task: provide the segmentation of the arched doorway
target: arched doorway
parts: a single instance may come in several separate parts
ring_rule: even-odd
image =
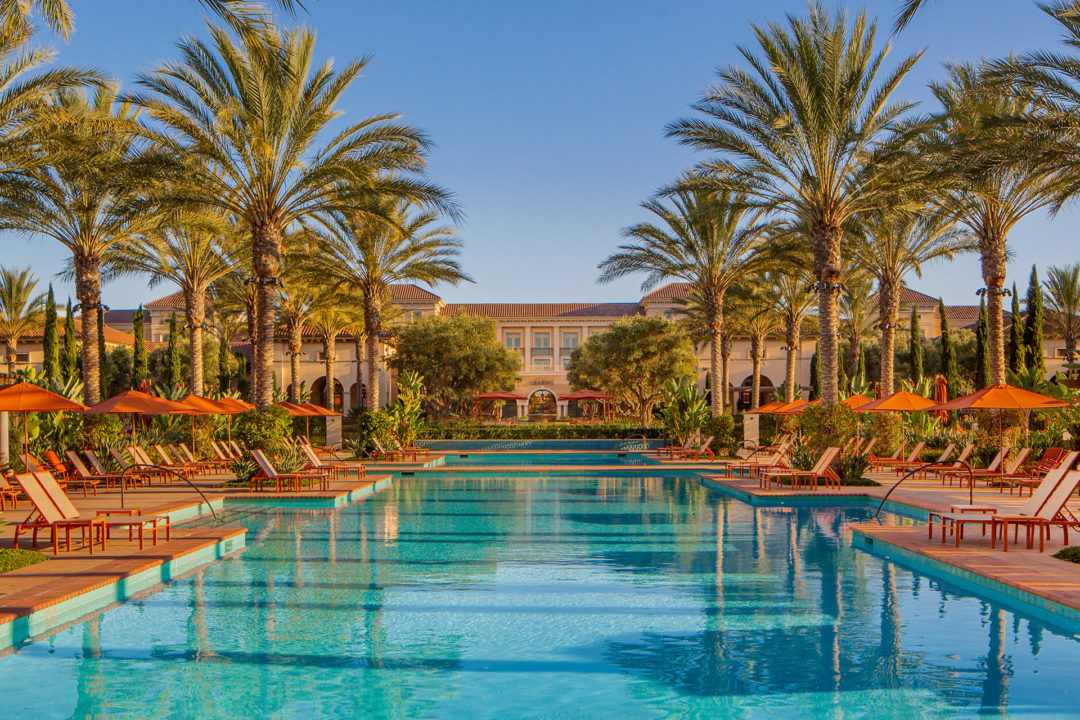
[[[737,409],[742,410],[746,410],[752,408],[752,399],[753,377],[752,375],[745,377],[738,389]],[[759,379],[760,384],[758,406],[768,401],[774,388],[774,384],[768,376],[762,374]]]
[[[555,419],[557,411],[556,397],[551,391],[543,388],[535,391],[529,396],[528,413],[530,418],[537,417],[544,420],[551,419]]]
[[[325,376],[321,376],[312,383],[311,390],[311,402],[323,407],[327,407],[326,402],[325,391],[326,383]],[[340,412],[343,410],[343,387],[341,382],[335,378],[334,381],[334,405],[333,410]]]

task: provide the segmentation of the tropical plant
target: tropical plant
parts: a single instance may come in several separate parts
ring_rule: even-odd
[[[696,385],[690,377],[668,379],[663,388],[663,406],[661,413],[665,429],[678,446],[686,446],[702,429],[710,414],[708,404],[704,396],[699,393]]]
[[[439,215],[432,211],[417,210],[403,202],[390,202],[385,210],[392,223],[374,216],[337,213],[324,216],[326,229],[323,248],[325,259],[322,266],[330,280],[359,293],[363,305],[368,385],[367,394],[367,410],[376,411],[380,404],[378,379],[381,368],[381,345],[386,340],[384,304],[389,301],[389,285],[404,282],[419,282],[432,286],[441,282],[452,284],[472,280],[462,270],[457,260],[463,242],[449,228],[436,225]]]
[[[680,280],[689,284],[691,292],[702,313],[710,351],[710,374],[720,377],[720,337],[724,328],[723,306],[725,294],[732,285],[761,268],[768,262],[767,225],[757,222],[758,214],[748,210],[745,196],[725,190],[714,191],[677,187],[669,196],[671,207],[656,199],[643,203],[642,207],[657,217],[658,223],[640,223],[623,229],[622,236],[635,242],[623,245],[599,265],[601,283],[605,283],[633,274],[643,273],[646,277],[641,287],[643,293],[665,280]],[[711,394],[711,416],[717,417],[724,409],[724,392],[715,392]]]
[[[830,14],[820,5],[812,5],[807,18],[789,16],[786,25],[753,26],[760,52],[743,47],[738,48],[750,70],[731,65],[718,71],[720,82],[694,106],[705,118],[684,119],[669,125],[668,132],[682,142],[718,155],[698,167],[704,182],[746,194],[750,206],[788,214],[807,227],[813,250],[813,271],[818,281],[822,400],[827,407],[837,403],[836,368],[842,268],[841,249],[846,225],[857,215],[897,205],[895,188],[902,179],[910,183],[913,177],[897,172],[894,131],[912,105],[892,99],[894,92],[921,55],[906,56],[891,72],[883,68],[888,47],[875,47],[876,25],[860,12],[851,23],[845,13]]]
[[[101,265],[106,254],[116,246],[131,241],[156,223],[151,213],[131,209],[139,192],[133,169],[138,156],[133,131],[136,112],[130,106],[117,102],[115,88],[100,88],[91,95],[75,91],[58,93],[54,102],[57,119],[46,144],[52,149],[48,161],[33,168],[33,186],[16,197],[0,200],[3,227],[55,239],[71,253],[69,271],[74,277],[79,306],[83,317],[81,343],[82,376],[89,404],[100,401],[101,367],[99,320],[101,313]]]
[[[291,226],[320,212],[338,210],[350,217],[371,217],[378,200],[388,196],[422,200],[450,210],[446,192],[415,177],[423,166],[428,141],[420,132],[396,121],[396,115],[383,115],[362,119],[332,133],[329,126],[339,117],[341,97],[367,65],[367,60],[352,61],[336,72],[331,63],[314,65],[314,33],[306,27],[283,32],[275,28],[256,36],[247,34],[234,41],[225,30],[212,26],[210,43],[189,37],[179,43],[183,61],[165,63],[156,72],[139,74],[137,83],[148,91],[131,94],[130,101],[144,108],[154,124],[143,128],[148,139],[177,164],[177,171],[158,199],[170,203],[199,205],[236,218],[250,233],[252,269],[256,281],[255,402],[261,409],[271,402],[276,293],[284,233]]]
[[[30,331],[41,327],[45,318],[45,295],[35,293],[38,281],[30,268],[17,269],[0,267],[0,338],[5,343],[6,361],[9,373],[14,373],[19,339]]]
[[[1025,145],[1023,127],[994,120],[1001,117],[1023,116],[1034,110],[1033,102],[1014,93],[1007,81],[992,82],[984,65],[953,64],[948,66],[946,81],[931,83],[931,89],[942,107],[938,120],[926,136],[930,140],[926,154],[946,174],[956,179],[939,187],[936,199],[943,209],[978,240],[988,321],[989,376],[992,383],[1004,383],[1006,366],[1002,308],[1005,287],[1009,232],[1025,217],[1052,204],[1055,198],[1055,181],[1048,165],[1040,165],[1019,157],[1007,162],[986,163],[987,149],[1005,145]]]
[[[397,398],[388,410],[391,421],[392,434],[403,447],[412,447],[418,435],[423,411],[423,403],[425,392],[422,376],[415,372],[406,370],[399,375],[397,386]]]
[[[1062,337],[1065,347],[1066,362],[1071,364],[1076,362],[1077,337],[1080,333],[1080,262],[1065,266],[1052,266],[1048,269],[1047,278],[1045,282],[1047,313],[1046,317],[1048,329]]]

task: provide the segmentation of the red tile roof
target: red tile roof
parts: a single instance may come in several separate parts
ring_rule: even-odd
[[[905,286],[900,289],[900,303],[905,304],[917,303],[920,304],[937,304],[939,299],[914,290]]]
[[[144,308],[149,309],[160,309],[183,308],[184,302],[183,293],[178,291],[145,303]]]
[[[642,302],[654,301],[670,299],[689,299],[691,284],[684,282],[674,282],[662,286],[644,296]]]
[[[104,338],[106,343],[112,345],[126,345],[131,346],[135,343],[132,335],[104,326],[103,331]],[[42,339],[44,335],[44,327],[40,327],[32,330],[21,336],[25,339]],[[64,335],[64,320],[61,316],[58,320],[58,334],[62,339]],[[76,331],[81,335],[82,325],[82,320],[80,315],[75,318]]]
[[[465,303],[461,304],[447,304],[442,311],[444,315],[469,314],[500,319],[531,319],[569,317],[623,317],[642,313],[642,307],[637,303]]]
[[[428,300],[438,300],[442,298],[431,292],[413,284],[392,284],[389,287],[390,298],[398,300],[415,300],[419,299]]]

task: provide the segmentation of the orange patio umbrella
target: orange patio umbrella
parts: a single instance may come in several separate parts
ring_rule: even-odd
[[[181,399],[180,403],[189,407],[193,411],[190,413],[192,428],[191,437],[193,450],[197,452],[197,442],[195,432],[195,415],[226,415],[232,413],[217,402],[211,399],[193,394],[189,394]]]
[[[934,402],[927,398],[908,391],[898,391],[889,396],[865,403],[855,409],[856,413],[871,412],[912,412],[926,410],[934,406]],[[903,419],[902,421],[902,435],[904,430]]]
[[[308,409],[287,401],[282,401],[274,404],[277,406],[285,409],[288,414],[295,417],[310,417],[319,414]]]
[[[85,410],[87,406],[32,384],[21,382],[0,391],[0,411],[19,412],[23,413],[24,445],[24,452],[28,452],[27,412],[81,411]]]
[[[860,394],[853,394],[841,401],[841,404],[845,405],[853,410],[872,402],[872,399]]]
[[[299,407],[312,412],[314,417],[334,417],[341,416],[342,413],[308,402],[306,403],[300,403]],[[306,434],[310,437],[310,417],[305,418],[306,430]]]
[[[970,394],[956,398],[950,401],[935,405],[930,409],[946,411],[969,409],[999,410],[999,441],[1003,438],[1002,423],[1003,410],[1022,410],[1049,409],[1067,407],[1069,403],[1044,395],[1006,384],[992,385]]]
[[[758,407],[758,408],[746,411],[746,414],[773,414],[777,409],[789,404],[784,401],[774,400]]]
[[[144,415],[190,414],[194,412],[189,406],[137,390],[129,390],[95,405],[85,409],[84,414],[94,415],[103,414],[131,414],[132,442],[135,438],[135,415]]]
[[[218,405],[225,409],[229,410],[229,414],[237,414],[254,409],[254,405],[239,399],[230,397],[222,397],[216,401]]]

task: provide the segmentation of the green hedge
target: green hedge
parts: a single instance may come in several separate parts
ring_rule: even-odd
[[[4,548],[0,550],[0,574],[9,572],[24,567],[36,564],[47,560],[47,556],[39,552],[25,549]]]
[[[659,426],[643,427],[639,424],[618,422],[598,424],[542,423],[525,423],[505,425],[486,425],[471,421],[456,421],[443,424],[425,424],[420,430],[419,439],[430,440],[475,440],[574,439],[622,439],[643,435],[649,439],[663,437],[663,428]]]

